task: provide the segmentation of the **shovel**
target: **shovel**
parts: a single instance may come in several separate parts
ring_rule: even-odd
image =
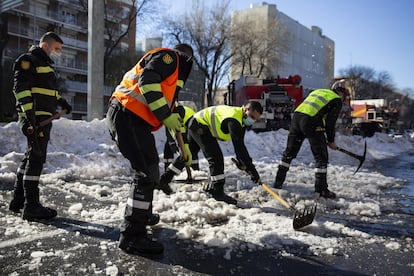
[[[304,211],[300,211],[292,206],[277,193],[272,190],[269,186],[259,180],[259,184],[269,193],[283,205],[287,208],[294,212],[293,224],[293,228],[296,230],[308,225],[312,223],[316,214],[317,204],[310,207],[305,207]],[[242,171],[246,171],[246,167],[244,163],[240,160],[234,159],[236,158],[231,158],[232,162]]]
[[[339,147],[336,149],[360,161],[360,163],[356,170],[355,169],[354,175],[356,174],[364,162],[365,160],[366,155],[366,151],[367,145],[365,140],[364,151],[363,155],[358,155],[354,153]]]
[[[299,210],[292,206],[277,193],[264,183],[260,181],[260,185],[284,206],[294,212],[293,223],[293,228],[296,230],[304,227],[311,224],[313,221],[316,214],[317,204],[312,205],[314,206],[307,207],[302,211]]]
[[[188,157],[186,152],[185,149],[184,144],[184,140],[181,132],[176,132],[176,139],[179,145],[180,150],[183,158],[185,160],[187,160]],[[186,180],[188,184],[193,182],[193,180],[191,172],[191,168],[188,166],[186,166],[187,178]]]

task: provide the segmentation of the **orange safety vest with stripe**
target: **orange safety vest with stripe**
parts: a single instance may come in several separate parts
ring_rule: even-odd
[[[151,110],[143,94],[144,94],[139,86],[138,80],[144,68],[140,65],[142,60],[148,56],[160,51],[167,50],[171,52],[171,49],[165,48],[158,48],[150,51],[130,70],[125,74],[120,84],[116,87],[115,91],[112,95],[112,98],[116,98],[124,107],[138,116],[143,119],[152,126],[152,131],[158,130],[163,124],[154,114]],[[169,76],[159,84],[152,84],[153,87],[158,86],[158,90],[160,89],[170,108],[171,111],[174,106],[173,102],[176,89],[179,85],[178,74],[178,56],[176,57],[177,63],[176,70]]]

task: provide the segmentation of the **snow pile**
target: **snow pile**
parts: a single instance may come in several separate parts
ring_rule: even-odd
[[[201,183],[189,184],[175,182],[171,185],[176,192],[168,197],[158,190],[154,195],[154,211],[161,215],[161,222],[157,227],[174,229],[178,239],[198,241],[201,248],[215,246],[227,249],[223,258],[230,259],[241,251],[251,251],[257,248],[277,248],[282,252],[289,247],[304,247],[312,254],[338,254],[344,244],[341,240],[345,237],[359,239],[362,245],[376,241],[385,242],[388,249],[412,251],[411,238],[403,244],[354,229],[347,222],[347,217],[359,216],[362,221],[374,220],[385,210],[392,209],[395,203],[391,200],[384,202],[379,199],[385,189],[399,188],[404,184],[402,180],[384,176],[374,168],[376,160],[392,157],[414,149],[414,145],[409,138],[392,138],[385,134],[378,133],[366,140],[368,146],[365,163],[358,174],[352,175],[360,162],[338,151],[330,151],[330,164],[328,168],[328,187],[338,195],[336,200],[321,199],[313,193],[314,171],[314,161],[307,142],[303,146],[297,158],[293,162],[283,190],[276,191],[287,201],[298,208],[318,203],[317,215],[313,224],[299,231],[292,230],[292,212],[284,207],[261,187],[251,182],[249,177],[234,166],[230,159],[235,154],[231,142],[221,144],[225,158],[226,176],[225,191],[239,200],[241,208],[213,200],[203,191]],[[87,222],[117,225],[122,219],[129,188],[130,174],[129,162],[121,155],[110,137],[104,120],[74,121],[63,118],[54,122],[48,152],[47,162],[41,177],[42,187],[51,187],[64,196],[64,202],[56,201],[48,204],[59,209],[59,215],[79,219]],[[245,139],[247,147],[264,182],[271,186],[275,176],[280,158],[285,146],[288,132],[284,130],[262,133],[247,132]],[[15,172],[25,150],[25,140],[14,122],[0,128],[0,185],[11,186],[15,180]],[[20,218],[10,214],[0,219],[7,226],[2,240],[12,237],[25,238],[38,234],[37,224],[22,222]],[[364,139],[358,136],[343,136],[338,134],[336,143],[341,147],[362,155]],[[200,152],[200,171],[192,172],[195,178],[208,176],[207,162]],[[164,130],[154,133],[161,160],[165,137]],[[52,253],[32,251],[31,255],[33,264]],[[5,203],[11,196],[10,189],[0,194],[0,200]],[[105,274],[116,275],[117,267],[108,264]],[[186,179],[184,172],[175,179]],[[159,166],[163,172],[163,163]]]

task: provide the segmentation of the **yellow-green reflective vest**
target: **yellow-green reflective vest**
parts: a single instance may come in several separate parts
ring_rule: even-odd
[[[238,107],[223,105],[216,106],[212,106],[195,113],[194,117],[200,124],[208,126],[213,137],[214,137],[223,141],[230,141],[231,137],[230,133],[224,133],[221,128],[222,122],[226,119],[231,118],[236,119],[243,127],[243,121],[242,123],[243,116],[243,112],[242,107]]]
[[[186,125],[188,120],[195,114],[195,111],[191,108],[187,106],[183,106],[184,108],[185,114],[184,112],[183,124]]]
[[[313,117],[325,106],[331,101],[336,98],[340,98],[340,96],[333,91],[328,89],[317,89],[310,93],[305,99],[295,110],[295,112],[298,112],[306,114],[312,117]]]

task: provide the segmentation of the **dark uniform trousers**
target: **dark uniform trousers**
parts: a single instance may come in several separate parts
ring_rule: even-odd
[[[121,232],[126,236],[134,236],[145,235],[146,231],[145,225],[152,213],[153,190],[159,179],[159,159],[153,134],[151,132],[151,126],[142,119],[126,109],[114,98],[110,103],[107,115],[107,122],[112,137],[124,157],[128,159],[134,172],[124,216],[124,220],[121,226]]]
[[[324,127],[322,122],[316,122],[307,115],[300,113],[294,113],[290,128],[287,142],[287,146],[283,154],[280,166],[279,167],[277,179],[283,182],[285,178],[291,162],[297,155],[305,139],[308,139],[315,162],[315,191],[321,191],[327,189],[327,175],[328,153]]]
[[[33,135],[27,137],[27,147],[24,158],[19,165],[17,172],[17,177],[14,188],[14,200],[29,207],[35,206],[39,204],[39,181],[43,166],[46,160],[47,150],[47,146],[50,139],[50,134],[52,125],[51,123],[43,127],[38,128]],[[49,117],[47,116],[37,116],[37,121],[41,121]],[[19,123],[23,128],[24,120],[20,120]]]
[[[196,144],[202,151],[209,165],[210,178],[209,185],[208,189],[217,190],[222,190],[225,183],[224,172],[224,158],[221,149],[217,140],[215,137],[213,137],[208,127],[199,123],[194,117],[189,123],[188,135],[189,145],[190,148]]]
[[[169,167],[176,175],[177,175],[181,173],[181,172],[185,166],[185,160],[184,160],[180,158],[174,159],[174,153],[173,153],[169,144],[168,141],[165,143],[164,152],[164,167],[166,172]],[[200,148],[197,143],[191,143],[190,145],[189,143],[189,148],[192,155],[193,160],[192,158],[191,168],[194,170],[199,170],[199,165],[198,154],[200,150]]]

